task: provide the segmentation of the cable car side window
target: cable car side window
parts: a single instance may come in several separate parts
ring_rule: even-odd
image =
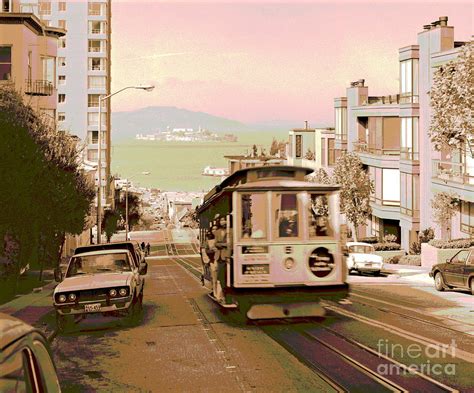
[[[323,236],[333,236],[333,231],[330,214],[329,204],[329,200],[327,195],[315,194],[310,194],[308,206],[309,212],[308,216],[309,220],[309,237],[311,238]]]
[[[267,239],[266,221],[267,201],[267,197],[265,193],[255,193],[251,194],[241,194],[241,239]]]
[[[299,232],[298,227],[299,223],[298,220],[299,216],[298,211],[298,201],[296,193],[275,193],[276,201],[276,209],[275,213],[277,221],[276,223],[277,227],[277,237],[283,238],[290,237],[298,237]]]

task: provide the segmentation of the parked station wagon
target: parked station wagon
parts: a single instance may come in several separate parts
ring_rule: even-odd
[[[75,317],[99,313],[106,315],[125,316],[131,322],[135,320],[142,307],[144,283],[143,275],[147,273],[147,265],[144,261],[138,267],[130,251],[123,249],[109,250],[111,249],[79,253],[71,257],[64,279],[55,289],[53,299],[59,329],[63,330],[74,322]],[[62,277],[56,276],[57,281],[61,281]]]
[[[61,391],[57,376],[56,371],[48,346],[47,341],[43,334],[36,329],[18,319],[5,314],[0,314],[0,392],[20,392],[43,393],[58,393]]]
[[[474,296],[474,248],[471,249],[467,249],[461,250],[451,258],[446,260],[446,262],[434,265],[429,275],[434,278],[435,287],[439,292],[447,289],[458,288],[469,289]]]
[[[345,253],[347,267],[350,274],[352,271],[379,274],[383,267],[383,258],[380,256],[375,254],[375,250],[372,244],[360,242],[349,242],[346,244],[347,250]]]

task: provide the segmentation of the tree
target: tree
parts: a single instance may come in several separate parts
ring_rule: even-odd
[[[474,42],[471,41],[463,46],[460,50],[457,59],[448,63],[437,70],[434,74],[433,81],[433,85],[430,92],[430,96],[432,112],[429,134],[436,150],[446,149],[450,150],[457,149],[464,149],[474,136],[473,122],[474,100]]]
[[[13,276],[17,277],[22,268],[31,262],[36,262],[40,259],[39,250],[43,255],[56,249],[55,261],[59,261],[58,255],[65,233],[78,234],[82,232],[95,192],[94,187],[79,169],[79,152],[75,138],[53,127],[28,105],[24,104],[20,95],[10,87],[0,87],[0,128],[2,132],[2,142],[0,146],[1,165],[0,180],[4,192],[0,193],[0,206],[4,207],[0,224],[0,240],[11,239],[18,245],[18,252],[15,258]]]
[[[314,152],[310,151],[312,150],[308,148],[308,149],[304,157],[306,160],[310,160],[314,161],[315,160],[315,156]]]
[[[117,232],[118,228],[118,224],[121,219],[121,216],[119,211],[110,209],[108,209],[104,211],[104,212],[102,220],[102,227],[105,233],[107,240],[109,243],[113,235]]]
[[[269,151],[270,156],[276,156],[278,154],[279,150],[279,145],[276,139],[277,138],[273,138],[270,148],[270,153]]]
[[[257,157],[258,153],[258,149],[256,145],[254,144],[252,147],[252,157]]]
[[[322,168],[318,168],[314,173],[308,176],[309,181],[321,184],[331,184],[334,182],[333,181],[329,176],[326,171]]]
[[[141,201],[139,196],[133,193],[128,192],[128,217],[129,227],[132,228],[137,224],[138,224],[140,220],[142,215],[141,206]],[[121,217],[126,221],[126,200],[124,195],[116,206],[116,209]]]
[[[455,214],[459,206],[460,202],[458,195],[450,191],[451,192],[441,192],[435,194],[431,201],[431,206],[433,210],[433,217],[434,221],[439,225],[441,229],[446,229],[449,241],[451,238],[451,219]]]
[[[357,240],[357,230],[360,225],[364,224],[366,220],[370,217],[372,211],[370,205],[370,196],[374,191],[374,185],[367,172],[363,169],[361,159],[354,153],[343,152],[336,162],[334,173],[334,181],[341,186],[340,195],[340,202],[341,212],[344,213],[347,219],[354,227],[353,235],[355,240]]]

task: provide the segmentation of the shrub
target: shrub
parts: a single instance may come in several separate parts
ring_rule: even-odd
[[[421,256],[419,255],[404,255],[406,256],[402,256],[399,260],[399,264],[401,265],[404,265],[421,266]]]
[[[403,256],[397,255],[395,256],[389,257],[386,261],[385,263],[390,264],[398,264],[400,260],[400,258]]]
[[[419,232],[418,236],[418,240],[415,242],[413,242],[410,248],[410,254],[414,255],[418,255],[421,254],[421,245],[422,243],[426,243],[433,239],[434,239],[434,232],[433,228],[430,227],[426,229]]]
[[[375,243],[374,246],[375,251],[385,251],[400,250],[400,244],[392,242],[385,242],[381,243]]]
[[[474,246],[474,238],[462,238],[460,239],[446,240],[436,239],[430,240],[428,243],[434,247],[444,249],[467,248]]]
[[[383,242],[388,243],[396,243],[397,239],[397,236],[392,234],[388,234],[383,237]]]
[[[378,243],[379,239],[375,236],[371,236],[369,237],[365,237],[358,240],[361,242],[367,243],[369,244],[373,244]]]

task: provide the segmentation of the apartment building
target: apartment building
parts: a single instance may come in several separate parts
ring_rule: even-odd
[[[289,165],[293,165],[314,168],[314,169],[324,167],[330,174],[335,163],[335,128],[310,128],[307,121],[304,128],[295,128],[289,132],[288,157],[287,161]]]
[[[456,58],[463,43],[454,41],[454,28],[447,25],[448,17],[440,17],[438,21],[425,25],[418,35],[417,44],[409,45],[399,49],[399,91],[395,94],[384,96],[370,96],[368,87],[363,79],[352,82],[346,91],[346,96],[334,99],[335,117],[335,153],[336,157],[344,150],[356,152],[369,172],[375,184],[375,193],[372,197],[372,216],[360,235],[371,235],[382,236],[390,233],[396,235],[403,248],[408,249],[421,229],[435,227],[437,237],[446,237],[448,233],[444,233],[434,223],[430,201],[437,192],[452,191],[459,195],[462,206],[451,222],[451,234],[453,238],[470,236],[474,231],[474,162],[470,153],[438,152],[434,150],[428,133],[430,124],[431,112],[429,93],[433,83],[433,75],[437,68]]]
[[[35,15],[21,12],[19,0],[2,0],[2,7],[0,11],[0,85],[11,85],[24,96],[24,100],[44,116],[45,120],[54,125],[56,120],[57,96],[56,73],[55,66],[57,54],[57,42],[66,34],[63,29],[45,26]]]
[[[64,28],[67,34],[58,41],[56,72],[57,96],[57,115],[58,127],[73,134],[77,135],[87,144],[86,159],[92,162],[98,162],[98,154],[99,96],[110,94],[111,76],[111,0],[78,1],[36,0],[20,0],[20,5],[22,12],[29,12],[39,17],[44,25]],[[110,178],[111,146],[110,119],[110,100],[105,100],[102,108],[101,127],[103,144],[102,149],[102,183],[103,206],[112,200],[112,194],[109,180]]]

